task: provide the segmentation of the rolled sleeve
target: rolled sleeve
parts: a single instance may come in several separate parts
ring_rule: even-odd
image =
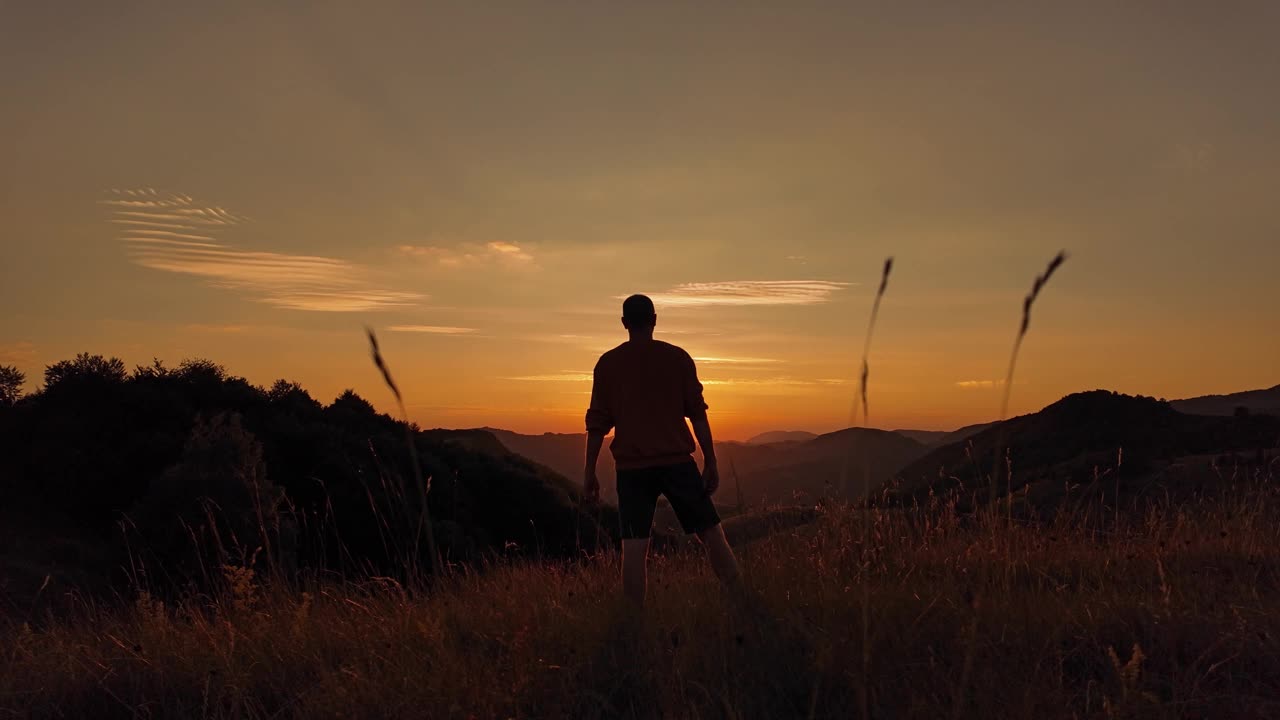
[[[593,372],[593,384],[589,407],[585,416],[586,431],[591,434],[606,435],[614,426],[614,420],[609,405],[607,378],[603,376],[598,362]]]
[[[686,363],[685,376],[683,384],[683,393],[684,415],[689,418],[697,418],[705,416],[708,407],[703,397],[703,387],[697,376],[696,367],[692,357],[686,356]]]

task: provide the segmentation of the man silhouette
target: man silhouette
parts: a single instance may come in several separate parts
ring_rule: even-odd
[[[705,404],[693,359],[682,348],[653,338],[657,316],[651,299],[643,295],[633,295],[624,300],[622,321],[630,340],[603,354],[595,366],[590,406],[586,414],[587,444],[584,489],[588,501],[598,502],[600,488],[595,468],[605,435],[613,428],[616,434],[610,446],[617,469],[617,490],[623,552],[622,579],[625,596],[643,606],[646,590],[646,559],[658,495],[666,495],[684,531],[698,536],[718,577],[726,584],[737,582],[738,568],[711,497],[719,485],[718,468]],[[701,474],[693,458],[694,442],[684,418],[690,419],[705,462]]]

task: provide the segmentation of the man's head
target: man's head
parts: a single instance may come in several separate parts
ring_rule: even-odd
[[[637,331],[652,330],[656,324],[656,312],[651,299],[644,295],[636,294],[626,298],[623,304],[623,313],[622,320],[624,327],[631,331]]]

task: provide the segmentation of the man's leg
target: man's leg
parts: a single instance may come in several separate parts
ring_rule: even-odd
[[[647,553],[650,542],[649,538],[622,539],[622,578],[624,594],[638,606],[643,606],[645,600],[647,579]]]
[[[696,463],[691,460],[665,469],[663,489],[685,532],[695,534],[704,547],[714,571],[721,581],[727,585],[736,584],[740,576],[737,562],[725,536],[718,513],[710,496],[707,492],[704,481]]]
[[[718,523],[711,528],[698,532],[697,536],[704,547],[711,565],[718,578],[726,585],[735,585],[739,579],[739,569],[736,559],[724,533],[722,525]]]
[[[624,595],[638,606],[643,606],[646,592],[646,563],[651,531],[658,495],[658,489],[650,476],[653,472],[649,469],[618,469],[617,474],[617,492],[622,544],[622,579]]]

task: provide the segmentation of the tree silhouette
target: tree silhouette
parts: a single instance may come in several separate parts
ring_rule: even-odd
[[[25,382],[25,375],[15,367],[6,365],[0,365],[0,406],[13,406],[21,396],[23,386]]]
[[[68,385],[83,386],[94,385],[99,386],[120,384],[125,381],[127,374],[124,362],[117,358],[107,359],[100,355],[91,355],[87,353],[80,353],[74,360],[60,361],[48,367],[45,372],[45,392]]]

